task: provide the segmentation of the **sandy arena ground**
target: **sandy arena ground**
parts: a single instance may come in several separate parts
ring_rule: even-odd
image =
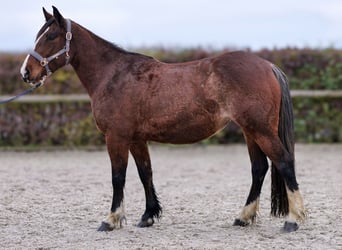
[[[226,146],[165,147],[153,146],[151,150],[155,185],[164,209],[162,219],[150,228],[139,228],[135,226],[144,210],[144,192],[131,157],[129,162],[125,193],[125,204],[127,216],[127,223],[124,228],[107,233],[95,231],[109,211],[112,191],[109,159],[106,152],[70,151],[44,152],[0,152],[0,249],[239,249],[342,249],[342,145],[296,145],[297,176],[309,215],[306,223],[301,225],[297,232],[287,234],[280,231],[285,218],[270,218],[270,174],[267,175],[262,192],[259,217],[256,224],[245,228],[233,227],[232,223],[245,202],[251,183],[249,160],[246,147],[242,145]]]

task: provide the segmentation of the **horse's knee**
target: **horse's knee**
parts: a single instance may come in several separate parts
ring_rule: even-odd
[[[125,172],[121,172],[114,174],[113,172],[112,177],[112,183],[113,187],[119,189],[124,187],[125,183],[125,174],[126,176]]]

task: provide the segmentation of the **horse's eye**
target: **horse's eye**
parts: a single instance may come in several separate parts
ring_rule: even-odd
[[[47,39],[49,40],[53,40],[59,35],[56,33],[49,33],[51,34],[47,34]]]

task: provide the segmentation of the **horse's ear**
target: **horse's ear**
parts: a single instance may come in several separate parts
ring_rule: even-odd
[[[46,21],[50,20],[52,17],[52,15],[46,11],[44,7],[43,8],[42,7],[43,11]]]
[[[64,27],[65,21],[64,22],[64,17],[63,17],[55,6],[52,6],[53,10],[53,14],[56,20],[60,27]]]

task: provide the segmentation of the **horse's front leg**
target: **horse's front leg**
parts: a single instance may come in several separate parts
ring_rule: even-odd
[[[130,150],[135,160],[138,170],[139,175],[142,183],[144,187],[146,199],[146,209],[140,221],[137,226],[140,227],[148,227],[154,225],[154,218],[159,218],[161,214],[162,210],[154,188],[152,177],[152,171],[150,158],[146,142],[137,142],[131,145]]]
[[[111,210],[109,214],[98,229],[98,231],[110,231],[116,228],[121,228],[122,224],[125,219],[124,202],[124,189],[126,173],[128,159],[129,143],[125,142],[114,136],[106,135],[106,141],[107,147],[111,162],[112,174],[112,178],[113,196]]]

